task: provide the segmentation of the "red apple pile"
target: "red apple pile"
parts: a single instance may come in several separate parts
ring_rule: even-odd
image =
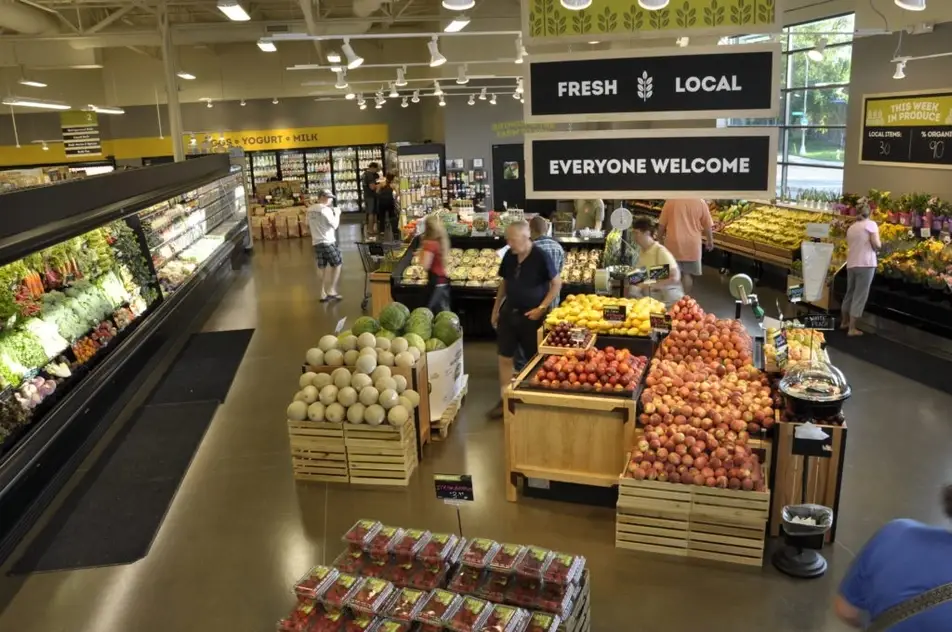
[[[561,390],[613,393],[634,393],[647,363],[647,357],[633,355],[629,350],[607,347],[603,350],[591,349],[584,351],[568,350],[565,355],[550,355],[546,357],[541,366],[530,380],[530,385]]]

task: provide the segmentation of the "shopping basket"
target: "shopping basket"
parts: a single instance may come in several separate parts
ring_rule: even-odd
[[[381,271],[389,271],[406,250],[407,245],[400,241],[386,241],[369,240],[357,242],[357,247],[362,263],[365,274],[365,286],[364,297],[361,304],[362,311],[366,312],[370,302],[369,275],[374,272]]]

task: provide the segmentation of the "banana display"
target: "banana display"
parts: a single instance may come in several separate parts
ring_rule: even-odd
[[[797,249],[806,237],[806,224],[811,223],[831,223],[836,219],[835,215],[825,213],[770,207],[758,207],[729,223],[721,232],[738,238],[766,244],[789,250]]]

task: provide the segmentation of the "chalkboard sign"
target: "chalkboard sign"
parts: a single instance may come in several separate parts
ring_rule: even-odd
[[[788,358],[788,344],[785,332],[781,329],[774,337],[773,342],[776,349],[776,365],[780,368],[785,368]]]
[[[660,281],[670,277],[670,267],[667,263],[662,265],[650,267],[647,271],[648,279],[655,281]]]
[[[804,328],[818,330],[835,330],[835,317],[831,314],[816,314],[808,314],[798,317],[796,324],[792,323],[787,324],[787,328]]]
[[[906,166],[920,166],[929,168],[952,169],[952,90],[911,93],[902,93],[864,96],[864,113],[859,162],[863,164]]]
[[[652,330],[659,333],[665,333],[670,332],[672,324],[672,318],[670,314],[664,313],[651,313],[649,316],[649,320]]]
[[[788,298],[790,302],[794,303],[802,301],[803,297],[803,285],[801,284],[789,286],[787,292]]]
[[[627,318],[627,305],[613,305],[611,306],[603,306],[602,310],[603,314],[603,320],[610,322],[624,322]]]
[[[451,501],[474,501],[474,491],[472,477],[471,475],[457,475],[435,474],[434,477],[436,496],[439,499]]]

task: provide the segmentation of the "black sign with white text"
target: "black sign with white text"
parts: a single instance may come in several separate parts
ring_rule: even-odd
[[[472,475],[457,475],[435,474],[434,479],[436,497],[443,500],[456,502],[461,501],[474,501],[474,489]]]
[[[731,117],[775,117],[779,107],[778,79],[780,46],[771,44],[683,49],[642,50],[633,55],[613,51],[530,57],[527,72],[527,88],[525,120],[529,122],[614,121],[627,120],[712,118],[729,113]]]
[[[863,122],[860,152],[860,164],[918,166],[931,168],[952,169],[952,91],[917,93],[902,93],[864,97]]]
[[[526,198],[545,199],[567,199],[593,197],[614,199],[626,197],[648,199],[669,197],[673,194],[697,197],[744,198],[771,197],[775,195],[776,131],[769,129],[721,129],[703,130],[666,130],[648,131],[624,130],[526,135]]]

